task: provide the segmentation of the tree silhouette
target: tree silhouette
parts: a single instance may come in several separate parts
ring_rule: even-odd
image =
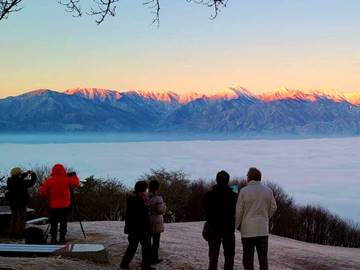
[[[83,2],[86,0],[59,0],[59,4],[64,6],[66,11],[72,14],[73,17],[80,17],[84,15],[94,16],[96,17],[95,21],[99,26],[107,17],[116,15],[116,9],[118,5],[119,0],[87,0],[88,4],[85,9]],[[30,0],[0,0],[0,21],[7,19],[12,13],[19,12],[22,8],[21,4]],[[212,19],[216,18],[222,7],[226,6],[228,0],[183,0],[189,2],[193,2],[197,4],[200,4],[213,9],[213,14],[209,17]],[[154,15],[152,23],[159,25],[160,21],[160,10],[161,0],[144,0],[143,5],[147,7],[151,10]]]

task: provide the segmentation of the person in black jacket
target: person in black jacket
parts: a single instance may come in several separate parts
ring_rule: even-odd
[[[123,269],[129,269],[129,266],[136,252],[139,242],[142,247],[142,270],[151,270],[156,269],[151,267],[151,237],[149,229],[150,228],[149,201],[146,192],[148,185],[145,181],[138,181],[135,185],[135,194],[127,199],[127,206],[125,220],[125,226],[124,230],[125,234],[128,234],[128,240],[129,244],[121,263],[120,268]]]
[[[228,186],[230,175],[224,171],[219,171],[216,177],[216,184],[211,191],[207,192],[204,196],[204,209],[206,213],[207,231],[207,239],[209,247],[209,270],[215,270],[218,266],[218,260],[221,242],[223,245],[225,261],[224,270],[233,270],[234,265],[235,247],[235,211],[237,199],[237,194]]]
[[[37,180],[37,176],[34,172],[30,171],[23,173],[20,168],[13,168],[11,171],[11,176],[7,180],[7,189],[8,191],[6,196],[10,204],[12,214],[11,225],[11,236],[15,238],[21,238],[24,236],[24,232],[26,220],[27,206],[30,198],[28,188],[34,186]]]

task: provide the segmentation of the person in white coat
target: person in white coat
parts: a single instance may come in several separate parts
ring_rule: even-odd
[[[236,208],[236,220],[235,224],[236,228],[240,229],[243,247],[243,265],[245,270],[254,270],[254,253],[256,249],[258,255],[260,270],[268,270],[268,256],[267,258],[268,248],[269,220],[275,212],[277,207],[276,202],[271,189],[261,183],[261,172],[256,168],[250,168],[247,174],[247,186],[241,189],[238,198]]]

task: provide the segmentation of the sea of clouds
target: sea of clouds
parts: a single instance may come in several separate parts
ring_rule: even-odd
[[[59,162],[76,169],[82,178],[92,175],[99,177],[115,177],[128,186],[132,186],[138,177],[149,172],[151,168],[164,168],[168,170],[183,170],[193,179],[201,178],[211,181],[219,170],[226,170],[234,177],[243,177],[251,166],[258,167],[263,173],[264,179],[277,183],[293,196],[298,203],[314,203],[319,204],[344,217],[360,221],[360,138],[342,138],[336,139],[277,140],[179,141],[158,141],[107,143],[90,143],[24,144],[18,143],[14,144],[0,143],[0,171],[2,175],[7,174],[12,167],[19,166],[26,168],[42,165],[50,166]]]

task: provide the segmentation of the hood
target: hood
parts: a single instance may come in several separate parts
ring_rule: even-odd
[[[55,177],[58,176],[64,176],[68,175],[66,173],[65,167],[61,164],[56,164],[52,169],[51,176]]]

